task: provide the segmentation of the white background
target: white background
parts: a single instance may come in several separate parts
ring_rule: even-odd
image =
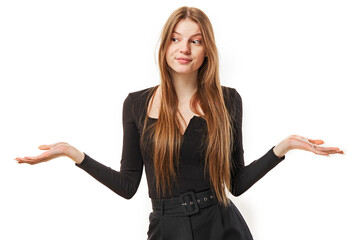
[[[76,166],[70,159],[64,157],[35,166],[17,164],[13,159],[19,156],[33,156],[41,153],[36,146],[61,141],[68,142],[102,163],[119,170],[122,147],[122,104],[128,93],[156,85],[159,81],[156,59],[156,47],[161,29],[170,14],[177,8],[185,5],[198,7],[206,13],[212,22],[221,59],[221,77],[223,85],[236,88],[243,98],[244,110],[243,135],[246,164],[252,162],[290,134],[323,139],[327,146],[339,146],[347,154],[325,157],[302,151],[293,151],[287,154],[285,160],[240,197],[232,198],[245,218],[256,240],[323,239],[360,239],[359,226],[359,137],[359,88],[357,84],[360,79],[360,7],[358,1],[343,0],[261,1],[93,1],[68,0],[56,1],[0,1],[0,106],[1,110],[0,139],[0,239],[146,239],[150,209],[145,173],[137,193],[130,201],[119,197]]]

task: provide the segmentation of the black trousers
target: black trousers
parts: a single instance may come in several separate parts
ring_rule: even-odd
[[[152,212],[149,216],[148,240],[251,240],[253,239],[249,229],[244,219],[235,205],[230,200],[230,204],[227,208],[218,203],[209,207],[203,209],[199,212],[190,216],[170,216]]]

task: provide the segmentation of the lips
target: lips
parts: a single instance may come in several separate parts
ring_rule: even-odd
[[[180,57],[181,58],[176,58],[177,61],[183,64],[184,64],[188,63],[192,61],[192,59]]]

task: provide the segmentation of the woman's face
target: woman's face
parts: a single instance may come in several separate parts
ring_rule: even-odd
[[[185,74],[191,73],[198,70],[202,64],[204,60],[205,54],[205,50],[202,41],[202,37],[200,29],[197,23],[187,18],[179,21],[176,25],[172,34],[171,42],[167,50],[166,55],[166,59],[167,63],[171,68],[174,71],[180,74],[182,73]]]

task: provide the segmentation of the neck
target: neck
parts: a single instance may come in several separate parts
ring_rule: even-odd
[[[197,90],[198,86],[198,82],[197,78],[199,72],[195,71],[194,72],[186,74],[178,74],[180,73],[173,72],[172,76],[172,80],[178,97],[179,102],[186,101],[188,101],[193,95]]]

